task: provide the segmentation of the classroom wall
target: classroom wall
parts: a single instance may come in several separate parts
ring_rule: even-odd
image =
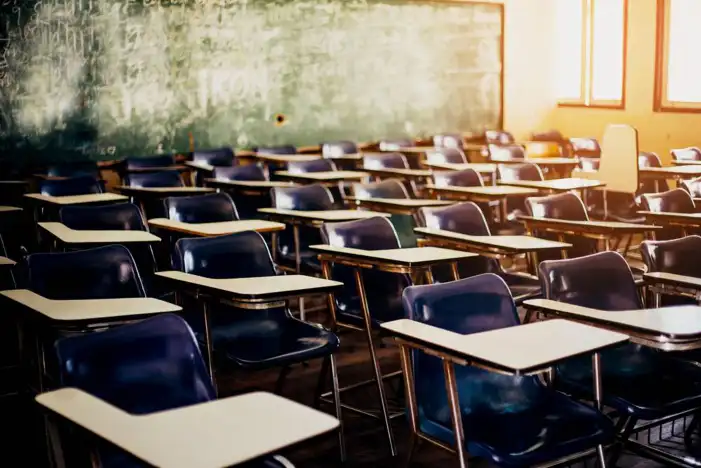
[[[540,129],[557,128],[568,136],[592,136],[600,139],[607,123],[626,123],[639,129],[640,150],[657,152],[665,162],[670,160],[669,150],[674,148],[701,145],[701,114],[663,113],[653,112],[656,17],[656,0],[629,0],[628,49],[627,60],[626,109],[619,110],[557,107],[549,96],[534,84],[534,92],[513,93],[507,101],[507,115],[513,115],[513,119],[507,119],[506,128],[522,129],[524,125],[523,119],[524,107],[532,105],[535,111],[530,126]],[[546,70],[552,70],[553,54],[548,44],[553,44],[555,40],[552,25],[541,24],[533,34],[515,34],[522,32],[520,20],[514,20],[513,35],[507,34],[507,70],[511,70],[507,89],[513,88],[515,79],[513,72],[514,63],[520,58],[521,41],[537,42],[545,49],[543,61],[550,61],[551,65],[540,63],[544,67],[527,73],[527,80],[550,82]],[[529,7],[517,7],[514,0],[507,5],[507,18],[516,14],[533,15],[547,19],[547,9],[530,1],[521,3],[528,3]],[[508,110],[510,105],[516,106],[514,111]],[[522,63],[528,61],[526,57],[521,57]],[[542,111],[543,106],[547,107],[547,112]],[[516,102],[523,98],[523,104]],[[542,35],[548,36],[544,41]]]

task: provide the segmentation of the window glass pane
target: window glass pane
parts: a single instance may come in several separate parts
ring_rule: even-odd
[[[624,54],[623,50],[624,36],[625,6],[624,0],[595,0],[593,16],[592,53],[592,91],[591,96],[593,101],[610,100],[618,101],[622,100],[623,84]]]
[[[556,4],[557,32],[557,86],[558,98],[562,100],[582,99],[581,92],[583,72],[582,66],[583,36],[584,19],[583,14],[583,0],[558,0]]]
[[[701,74],[701,44],[699,40],[699,18],[701,18],[701,0],[669,0],[667,13],[669,17],[668,25],[669,29],[667,91],[667,101],[701,102],[701,82],[699,78]]]

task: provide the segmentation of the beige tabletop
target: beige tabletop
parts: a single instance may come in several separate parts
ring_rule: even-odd
[[[579,165],[579,161],[573,158],[568,158],[555,157],[551,158],[536,158],[514,159],[491,161],[498,164],[513,165],[517,165],[527,163],[535,164],[541,166],[571,166],[573,167]]]
[[[434,162],[434,163],[426,161],[426,162],[421,163],[429,168],[456,171],[460,171],[470,169],[472,169],[479,173],[484,173],[488,174],[496,172],[497,168],[497,164],[491,163],[446,163],[448,162],[440,163]]]
[[[655,223],[684,226],[693,227],[701,226],[701,213],[684,213],[662,212],[640,211],[638,213],[645,216],[648,221]]]
[[[109,202],[125,201],[129,200],[126,196],[113,193],[107,193],[91,194],[67,196],[50,196],[37,193],[31,193],[29,194],[25,194],[24,196],[33,200],[58,205],[64,205],[83,204]]]
[[[294,187],[298,185],[292,182],[278,181],[267,181],[269,180],[261,181],[235,180],[224,180],[209,178],[205,179],[206,184],[214,186],[226,187],[253,188],[264,188],[266,189],[278,187]]]
[[[156,275],[177,282],[203,288],[209,291],[215,291],[239,300],[250,300],[286,297],[324,292],[341,287],[342,283],[315,277],[302,275],[288,275],[261,277],[222,279],[215,279],[177,271],[156,272]]]
[[[269,232],[281,231],[285,229],[285,225],[281,223],[263,220],[243,220],[207,223],[188,223],[162,218],[156,218],[148,220],[149,226],[171,231],[180,232],[197,236],[216,236],[237,233],[246,231]]]
[[[499,235],[477,236],[463,234],[447,230],[419,227],[414,229],[414,231],[426,237],[434,237],[438,239],[444,239],[460,243],[464,243],[468,246],[474,246],[483,248],[507,251],[511,253],[523,253],[546,250],[559,250],[571,247],[571,244],[522,235]]]
[[[524,302],[528,307],[544,311],[544,312],[575,320],[585,321],[592,324],[614,327],[618,331],[632,334],[636,330],[654,333],[672,339],[676,338],[701,340],[701,307],[690,305],[665,307],[654,309],[648,309],[617,311],[610,311],[588,308],[546,299],[532,299]]]
[[[210,171],[210,172],[214,170],[215,166],[203,162],[187,161],[184,164],[194,169],[199,170]]]
[[[639,233],[658,230],[662,228],[660,226],[610,221],[600,221],[592,220],[582,221],[566,220],[551,218],[538,218],[527,216],[519,216],[518,220],[537,229],[542,228],[558,232],[587,233],[598,233],[611,234],[619,232],[635,232]]]
[[[649,272],[644,274],[644,279],[650,283],[665,284],[693,289],[697,290],[701,290],[701,278],[694,277],[663,272]]]
[[[341,257],[358,260],[363,260],[404,265],[410,267],[415,266],[419,267],[444,262],[451,262],[476,256],[476,254],[454,250],[435,247],[420,247],[378,250],[368,250],[327,245],[311,245],[310,249],[320,254],[325,254],[335,257]]]
[[[689,160],[676,160],[676,159],[671,161],[673,165],[684,166],[699,166],[701,165],[701,161]]]
[[[517,374],[524,374],[546,369],[559,362],[574,357],[599,351],[625,342],[630,339],[626,335],[566,320],[551,320],[464,335],[408,319],[402,319],[384,323],[380,326],[393,335],[422,344],[428,348],[439,349],[464,358],[470,363],[480,364]]]
[[[276,171],[275,175],[279,177],[291,179],[299,181],[320,182],[354,180],[360,180],[370,176],[368,172],[339,170],[337,171],[309,172],[307,173],[295,173],[287,171]]]
[[[690,165],[684,165],[661,167],[662,168],[657,167],[639,168],[639,172],[641,176],[650,177],[679,176],[684,177],[682,176],[694,177],[701,176],[701,166],[697,165]]]
[[[59,222],[41,222],[37,224],[52,236],[59,240],[65,244],[110,244],[156,242],[160,241],[160,238],[148,232],[131,230],[75,230],[70,228]]]
[[[125,168],[125,171],[129,173],[146,173],[155,172],[174,171],[183,172],[192,170],[190,167],[183,165],[173,165],[169,166],[155,166],[137,167]]]
[[[2,256],[0,256],[0,267],[7,267],[16,265],[16,262],[6,257]]]
[[[394,168],[382,168],[372,169],[364,167],[362,170],[374,175],[381,176],[394,177],[423,178],[429,177],[432,175],[432,171],[428,170],[418,169]]]
[[[458,196],[465,195],[468,199],[470,196],[489,199],[500,199],[512,196],[525,196],[538,194],[538,190],[532,188],[518,187],[505,185],[495,186],[464,187],[460,186],[448,186],[438,187],[429,183],[425,188],[437,194],[441,193]]]
[[[291,445],[336,429],[339,424],[338,420],[326,414],[270,393],[256,392],[144,415],[130,414],[79,389],[64,388],[36,396],[37,403],[153,466],[161,468],[217,468],[236,465],[277,451]]]
[[[260,208],[258,212],[278,217],[292,219],[296,218],[327,222],[331,222],[350,221],[364,219],[380,216],[381,217],[389,217],[388,213],[358,210],[319,210],[315,211],[295,210],[271,208]]]
[[[425,199],[373,198],[368,198],[346,197],[345,199],[360,206],[369,205],[405,208],[415,208],[437,206],[445,206],[454,204],[454,202],[445,200]]]
[[[10,206],[0,206],[0,213],[16,212],[21,211],[22,211],[22,208],[18,207]]]
[[[562,179],[555,179],[540,181],[498,181],[499,184],[538,189],[540,190],[557,191],[565,191],[587,189],[606,186],[604,182],[596,180],[592,180],[580,178],[564,178]]]
[[[203,193],[210,193],[216,191],[212,188],[208,187],[194,187],[190,186],[168,187],[140,187],[120,186],[116,186],[115,190],[131,195],[152,195],[159,196],[182,195],[195,195]]]
[[[0,294],[42,315],[51,320],[66,322],[72,322],[119,319],[161,313],[182,311],[181,307],[168,302],[153,298],[86,299],[80,300],[54,300],[46,298],[26,289],[1,291]]]
[[[308,162],[318,160],[323,158],[321,154],[286,154],[282,155],[278,154],[256,153],[252,156],[264,162],[280,163],[297,162]]]

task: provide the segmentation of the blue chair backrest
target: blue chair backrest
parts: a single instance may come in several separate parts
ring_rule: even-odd
[[[333,197],[327,188],[318,184],[310,184],[310,185],[295,187],[274,187],[271,192],[274,207],[281,209],[306,210],[314,211],[323,210],[329,210],[333,208]]]
[[[492,161],[506,161],[516,159],[525,159],[526,155],[525,150],[523,146],[514,144],[506,145],[497,145],[489,144],[489,156]]]
[[[321,149],[322,155],[326,158],[342,157],[342,156],[351,154],[355,154],[359,151],[357,146],[355,142],[342,140],[340,141],[335,141],[325,142],[321,144]]]
[[[61,222],[71,229],[82,230],[124,230],[147,231],[146,224],[140,210],[136,205],[129,203],[120,203],[116,204],[99,206],[67,206],[62,208],[59,212],[59,218]]]
[[[544,177],[540,167],[532,163],[525,163],[523,164],[500,164],[497,168],[497,178],[502,181],[543,181]]]
[[[297,174],[332,171],[336,170],[335,164],[331,161],[327,159],[318,159],[320,160],[292,162],[289,162],[287,166],[290,173]]]
[[[352,191],[354,196],[361,199],[375,198],[406,199],[410,198],[410,197],[404,185],[399,180],[393,179],[387,179],[379,182],[363,184],[359,183],[354,183],[352,186]]]
[[[204,365],[198,344],[190,328],[183,319],[173,314],[163,314],[139,322],[109,329],[102,332],[61,339],[55,345],[59,362],[62,385],[79,388],[132,414],[146,414],[195,404],[213,400],[215,396],[213,385]]]
[[[374,153],[364,155],[363,165],[365,169],[408,169],[410,166],[405,156],[400,153],[391,153],[381,154]]]
[[[261,235],[253,230],[224,236],[195,238],[183,238],[176,241],[173,257],[174,268],[189,273],[210,278],[236,278],[270,276],[275,276],[276,272],[268,247]]]
[[[131,187],[147,188],[168,187],[180,187],[184,186],[182,178],[178,171],[167,170],[163,171],[138,173],[130,173],[126,178],[126,184]]]
[[[415,321],[464,335],[506,328],[519,325],[518,314],[508,287],[498,275],[488,273],[452,282],[423,286],[413,286],[404,290],[402,303],[406,317]],[[469,366],[455,366],[455,371],[460,403],[462,413],[477,418],[484,415],[520,412],[534,405],[542,387],[535,377],[505,375]],[[417,350],[412,353],[415,388],[422,429],[437,423],[445,430],[451,431],[450,413],[446,395],[443,366],[441,359]]]
[[[104,189],[102,183],[94,177],[88,176],[81,176],[62,179],[52,179],[40,181],[39,190],[42,195],[55,196],[67,196],[103,193]]]
[[[696,211],[694,202],[690,194],[686,190],[679,188],[660,193],[649,193],[641,195],[643,209],[655,212],[686,213],[693,213]]]
[[[498,130],[489,130],[485,132],[485,139],[487,144],[497,144],[502,145],[511,144],[515,142],[515,140],[513,136],[510,132]]]
[[[193,153],[193,162],[208,164],[214,166],[232,166],[234,163],[234,150],[230,147],[223,147],[221,148],[202,150],[195,150]]]
[[[293,145],[281,145],[279,146],[270,146],[256,147],[252,149],[256,152],[262,153],[282,155],[286,155],[297,154],[297,148]]]
[[[641,253],[645,264],[649,272],[663,272],[694,277],[701,278],[701,236],[694,235],[681,238],[664,241],[643,241],[640,246]]]
[[[399,139],[393,139],[380,141],[379,146],[380,151],[394,151],[398,150],[402,148],[410,147],[414,146],[414,141],[409,138],[403,138]]]
[[[254,181],[262,181],[266,180],[265,174],[262,168],[258,165],[254,164],[244,165],[229,167],[215,167],[213,177],[218,180],[231,180]]]
[[[631,270],[624,258],[617,252],[607,251],[577,258],[545,261],[541,262],[538,269],[543,293],[545,298],[585,307],[614,311],[638,309],[642,306]]]
[[[87,176],[98,179],[99,177],[99,170],[96,162],[92,161],[84,161],[86,162],[69,163],[52,165],[47,168],[47,176],[52,177],[70,177]]]
[[[167,167],[175,164],[175,159],[173,155],[169,154],[162,155],[158,155],[145,157],[130,157],[126,159],[126,165],[127,169],[145,169],[159,167]]]
[[[27,279],[27,288],[49,299],[61,300],[82,299],[131,298],[146,296],[140,275],[130,251],[122,245],[111,245],[91,249],[62,253],[37,253],[29,255],[26,259]]]
[[[464,146],[463,138],[462,135],[455,133],[448,133],[444,134],[434,135],[432,139],[434,147],[454,148],[458,148],[462,149]]]
[[[465,202],[443,207],[424,207],[420,209],[421,217],[428,228],[446,230],[468,235],[483,236],[487,236],[491,235],[487,222],[482,211],[476,203],[472,202]]]
[[[701,149],[698,147],[686,147],[688,148],[674,149],[670,151],[671,154],[675,160],[690,161],[701,161]]]
[[[434,172],[433,177],[434,185],[438,187],[456,186],[465,187],[479,187],[484,185],[482,178],[478,172],[473,169],[467,169],[460,171],[448,171]]]
[[[176,221],[191,223],[206,223],[215,222],[234,221],[239,219],[235,204],[228,194],[221,192],[209,194],[187,197],[170,197],[165,200],[165,206],[167,215],[169,219]]]
[[[452,163],[456,164],[467,163],[468,160],[464,152],[458,148],[436,148],[436,149],[427,151],[426,154],[427,161],[431,163]]]
[[[538,218],[549,218],[576,221],[588,221],[588,215],[585,207],[578,195],[570,192],[542,197],[529,197],[526,201],[526,205],[531,216]]]

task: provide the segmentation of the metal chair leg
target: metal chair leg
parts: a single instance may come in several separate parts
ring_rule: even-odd
[[[328,356],[323,359],[320,371],[318,377],[317,386],[314,398],[313,407],[317,409],[320,407],[322,395],[324,392],[325,385],[327,381],[328,374],[330,361],[330,357]]]
[[[615,427],[615,433],[620,440],[612,445],[607,462],[611,467],[615,467],[627,440],[630,436],[638,419],[631,416],[627,416],[621,416]]]
[[[285,382],[287,377],[291,371],[291,366],[288,365],[281,368],[278,378],[275,385],[274,393],[280,395],[281,395],[284,387]]]
[[[334,355],[329,355],[328,360],[330,365],[332,378],[332,389],[334,396],[334,401],[336,417],[339,421],[339,427],[338,431],[340,456],[341,462],[346,462],[346,452],[344,432],[344,425],[342,415],[342,407],[339,386],[338,372],[335,357]]]

